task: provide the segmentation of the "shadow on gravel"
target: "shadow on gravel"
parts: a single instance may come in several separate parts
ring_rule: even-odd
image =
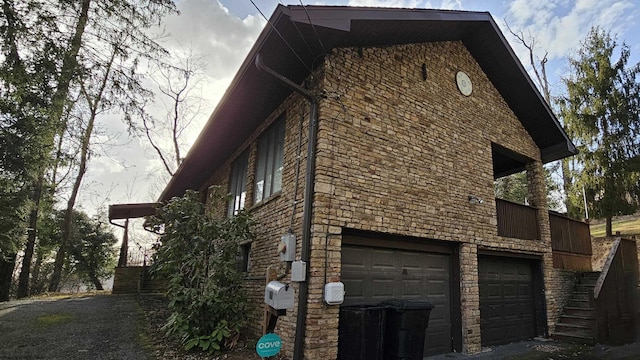
[[[599,344],[592,346],[559,342],[544,339],[546,340],[538,340],[526,341],[483,349],[482,353],[470,355],[464,354],[445,354],[424,358],[429,360],[478,359],[517,360],[559,360],[568,359],[577,360],[618,359],[633,360],[640,359],[640,343],[636,343],[620,346],[610,346]]]
[[[152,359],[145,350],[139,335],[144,324],[141,310],[134,297],[129,295],[90,294],[86,296],[60,297],[22,300],[0,303],[0,359],[90,359],[94,360],[111,359]]]

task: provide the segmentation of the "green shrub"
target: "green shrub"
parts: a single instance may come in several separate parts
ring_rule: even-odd
[[[239,242],[253,239],[254,235],[251,231],[252,221],[248,213],[242,212],[235,216],[227,218],[215,218],[207,214],[206,207],[201,201],[197,192],[189,191],[181,198],[174,198],[165,206],[158,210],[156,217],[150,221],[155,230],[163,232],[161,243],[157,248],[151,272],[168,280],[167,293],[171,314],[165,326],[167,333],[178,336],[186,350],[196,348],[214,352],[234,346],[247,319],[247,297],[242,285],[243,274],[236,267]],[[214,209],[225,200],[218,188],[211,198]]]

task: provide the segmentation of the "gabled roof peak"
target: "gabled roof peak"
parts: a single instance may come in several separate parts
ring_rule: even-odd
[[[268,75],[258,71],[253,63],[259,53],[267,65],[296,83],[301,83],[321,58],[333,48],[374,46],[445,41],[462,41],[471,54],[540,148],[543,162],[548,162],[575,154],[575,148],[530,78],[493,19],[488,12],[450,10],[298,5],[278,6],[253,47],[186,158],[161,195],[159,201],[164,201],[183,194],[186,189],[199,189],[260,124],[291,92]]]

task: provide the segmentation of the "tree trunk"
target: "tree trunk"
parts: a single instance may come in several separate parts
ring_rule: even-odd
[[[613,217],[610,216],[606,217],[606,236],[609,237],[613,235],[612,230],[612,218]]]
[[[93,285],[95,286],[96,290],[104,290],[104,289],[100,281],[94,273],[93,272],[89,274],[90,278],[90,279]]]
[[[37,223],[40,203],[44,182],[44,172],[41,171],[37,181],[34,185],[33,196],[33,202],[31,211],[29,217],[29,225],[27,241],[21,268],[17,292],[17,298],[23,298],[29,296],[29,283],[31,268],[31,264],[34,252],[37,235]]]
[[[53,98],[54,113],[54,117],[57,121],[62,117],[65,102],[68,96],[69,86],[77,68],[77,57],[82,43],[82,39],[86,25],[88,21],[88,11],[90,6],[91,0],[83,0],[78,21],[76,24],[74,35],[70,43],[70,49],[65,54],[60,77],[60,81]],[[66,246],[63,239],[55,260],[54,267],[49,288],[50,293],[58,290],[65,256]],[[63,229],[63,236],[65,230],[69,232],[70,226],[70,219],[68,229],[65,221],[65,228]]]
[[[0,255],[0,302],[8,301],[9,299],[11,283],[16,260],[16,254],[12,254],[4,258]]]
[[[36,259],[33,268],[31,272],[31,279],[32,279],[31,283],[30,292],[33,296],[44,292],[46,284],[46,280],[41,279],[41,268],[43,259],[43,255],[39,252],[41,251],[36,251]]]
[[[49,291],[56,291],[59,286],[61,275],[67,248],[70,240],[73,211],[77,197],[82,181],[87,169],[87,165],[89,158],[89,148],[95,122],[99,109],[99,104],[109,79],[111,68],[115,59],[117,51],[114,48],[98,91],[93,99],[86,90],[83,83],[81,83],[81,92],[86,98],[90,111],[88,122],[81,140],[80,157],[78,172],[73,185],[72,191],[68,200],[63,225],[61,242],[54,265],[54,270],[49,287]]]
[[[571,187],[572,184],[569,164],[569,160],[565,158],[561,160],[561,167],[562,177],[563,183],[562,183],[565,196],[565,205],[566,211],[569,216],[576,216],[576,211],[575,207],[571,203],[569,195],[572,190]]]

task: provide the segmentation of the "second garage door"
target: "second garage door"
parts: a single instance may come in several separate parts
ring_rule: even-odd
[[[434,306],[430,316],[425,342],[424,356],[452,352],[451,307],[451,256],[447,254],[361,246],[344,245],[342,251],[342,280],[345,285],[345,305],[356,304],[374,304],[384,300],[391,299],[426,300],[431,302]]]
[[[504,257],[480,256],[478,260],[478,269],[480,293],[481,331],[482,346],[488,346],[504,344],[528,339],[536,336],[536,313],[533,274],[534,261],[525,259],[513,259]]]

